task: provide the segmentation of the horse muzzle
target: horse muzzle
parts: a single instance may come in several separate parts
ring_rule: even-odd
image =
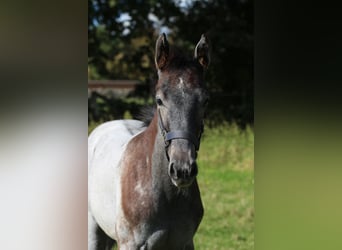
[[[168,173],[171,179],[172,183],[176,186],[180,188],[185,188],[190,186],[193,182],[196,177],[198,172],[198,168],[196,162],[191,163],[186,163],[178,161],[170,161],[169,166]]]

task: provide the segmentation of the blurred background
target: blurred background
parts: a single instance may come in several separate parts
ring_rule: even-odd
[[[154,62],[154,48],[157,37],[163,32],[167,34],[169,42],[181,48],[187,55],[193,55],[194,48],[203,33],[207,34],[212,44],[211,63],[206,78],[211,95],[211,99],[208,110],[208,119],[213,125],[225,121],[237,123],[241,127],[253,124],[254,119],[253,112],[253,1],[243,0],[194,1],[190,0],[158,1],[144,1],[88,0],[88,38],[89,122],[95,122],[126,117],[135,117],[141,105],[150,104],[157,77]]]
[[[137,66],[119,76],[116,69],[99,71],[101,63],[93,63],[119,54],[110,46],[121,44],[125,58],[136,50],[128,49],[134,38],[142,35],[142,30],[133,28],[147,25],[144,34],[153,26],[147,41],[151,44],[145,57],[153,58],[154,41],[160,30],[165,31],[171,41],[190,53],[202,32],[208,32],[212,42],[212,63],[207,76],[212,96],[208,111],[216,125],[206,126],[199,155],[199,183],[206,212],[195,239],[197,249],[254,249],[267,250],[342,249],[341,233],[342,215],[342,174],[341,63],[341,9],[337,4],[308,1],[234,1],[168,2],[169,6],[152,1],[99,2],[87,1],[44,1],[40,0],[12,1],[0,1],[0,125],[0,239],[1,249],[53,250],[68,249],[87,249],[87,139],[89,120],[94,120],[87,107],[92,90],[117,103],[111,110],[99,96],[97,104],[99,122],[116,117],[133,117],[138,106],[147,102],[156,75],[152,65],[138,76],[132,73],[142,69]],[[88,80],[120,81],[121,86],[139,86],[146,97],[128,96],[129,88],[115,88],[114,94],[108,94],[108,89],[95,88],[97,83],[86,84]],[[249,126],[244,117],[249,117],[253,123],[253,77],[254,84],[256,124]],[[152,22],[147,15],[151,10],[161,23]],[[247,42],[245,34],[252,34],[253,41]],[[117,92],[126,97],[113,99]],[[221,106],[215,103],[219,99],[226,102]],[[254,127],[259,138],[254,142]],[[130,32],[125,31],[125,39],[121,34],[126,27]],[[254,56],[254,77],[252,70],[253,52]],[[114,53],[104,53],[106,47]],[[131,61],[121,60],[123,66]],[[253,206],[254,198],[255,189],[255,218]],[[92,46],[101,43],[109,46]],[[144,82],[150,76],[150,83]]]
[[[159,1],[144,1],[88,0],[88,129],[89,133],[98,125],[108,120],[138,118],[143,106],[154,104],[154,88],[157,81],[157,74],[154,62],[154,52],[156,39],[162,32],[166,33],[170,44],[176,46],[189,56],[193,55],[194,49],[202,34],[206,33],[211,43],[211,63],[206,75],[206,83],[211,96],[206,115],[205,131],[203,135],[198,159],[199,171],[198,181],[205,210],[204,218],[195,237],[195,249],[254,249],[254,115],[253,56],[254,52],[253,21],[253,2],[246,0],[193,1],[189,0]]]

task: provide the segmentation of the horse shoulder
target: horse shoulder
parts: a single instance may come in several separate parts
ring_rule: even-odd
[[[126,146],[133,136],[144,130],[142,122],[133,120],[119,120],[105,123],[96,128],[90,135],[88,141],[89,145],[88,160],[88,197],[89,209],[99,226],[109,235],[113,237],[115,233],[114,227],[116,222],[118,204],[118,200],[120,200],[120,161]]]
[[[138,225],[144,223],[150,216],[153,211],[152,182],[152,156],[156,132],[157,131],[150,127],[142,133],[133,138],[127,145],[122,163],[121,190],[122,195],[121,200],[123,212],[128,223],[132,229]]]

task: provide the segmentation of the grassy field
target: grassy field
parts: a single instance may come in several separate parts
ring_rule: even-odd
[[[195,236],[195,248],[198,250],[213,250],[217,249],[228,250],[247,250],[254,249],[254,133],[252,129],[248,127],[242,131],[235,125],[230,125],[226,124],[215,128],[206,128],[202,137],[198,160],[199,171],[198,180],[205,211],[204,217],[198,231]],[[89,128],[89,131],[93,129],[96,124],[92,124]]]
[[[198,179],[205,210],[204,218],[195,237],[195,243],[196,249],[205,250],[223,249],[226,250],[241,250],[254,249],[254,132],[248,126],[246,130],[242,131],[235,125],[227,125],[205,130],[202,140],[198,158],[199,172]]]

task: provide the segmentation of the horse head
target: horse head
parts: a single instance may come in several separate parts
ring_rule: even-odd
[[[155,62],[158,73],[158,82],[156,86],[156,96],[155,96],[157,107],[159,128],[160,132],[163,136],[166,146],[166,154],[169,162],[168,167],[168,173],[171,180],[174,185],[181,188],[190,186],[197,175],[198,171],[196,160],[200,142],[201,135],[203,131],[203,122],[205,109],[208,102],[208,93],[205,87],[204,78],[204,74],[209,64],[210,59],[209,52],[209,45],[207,37],[203,34],[195,49],[194,56],[190,59],[183,56],[177,51],[171,49],[164,33],[157,39],[155,53]]]

